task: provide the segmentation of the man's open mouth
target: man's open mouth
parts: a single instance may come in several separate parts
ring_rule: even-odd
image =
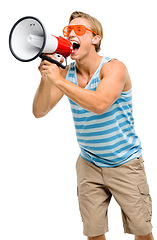
[[[80,44],[79,43],[75,41],[71,41],[71,42],[73,46],[73,52],[75,52],[79,50],[80,46]]]

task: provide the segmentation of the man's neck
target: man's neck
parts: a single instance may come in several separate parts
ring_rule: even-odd
[[[100,57],[95,51],[95,53],[89,56],[89,55],[82,59],[78,60],[76,60],[76,64],[77,70],[78,73],[84,76],[85,75],[91,77],[95,72],[99,66],[102,59],[101,55]]]

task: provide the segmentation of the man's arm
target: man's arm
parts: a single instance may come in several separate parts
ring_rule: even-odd
[[[73,101],[79,105],[83,108],[89,111],[91,111],[97,114],[101,114],[105,112],[118,98],[123,90],[128,78],[128,72],[125,66],[122,62],[115,60],[111,60],[111,61],[105,64],[104,65],[101,70],[100,75],[101,80],[95,92],[87,89],[84,89],[66,80],[58,75],[56,77],[55,69],[56,67],[54,66],[48,70],[47,68],[44,72],[47,72],[48,76],[57,88],[59,89]]]
[[[36,92],[33,103],[33,113],[35,117],[39,118],[45,116],[59,101],[63,96],[65,94],[51,82],[46,76],[42,75],[40,84]],[[61,73],[62,77],[66,77],[67,69],[63,70],[61,70],[60,75]],[[39,71],[41,72],[41,64],[39,67]]]
[[[39,86],[36,92],[33,103],[33,113],[36,118],[39,118],[44,116],[57,104],[64,94],[62,91],[61,91],[56,87],[52,84],[51,84],[49,80],[41,78],[41,81]]]

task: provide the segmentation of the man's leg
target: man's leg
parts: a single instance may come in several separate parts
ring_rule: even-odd
[[[106,187],[103,180],[101,167],[100,168],[89,162],[80,157],[79,157],[77,161],[76,167],[77,173],[77,179],[78,187],[77,189],[79,204],[80,211],[83,223],[83,232],[85,236],[90,237],[87,239],[104,240],[105,240],[104,234],[109,231],[108,230],[108,206],[110,202],[112,196],[110,192]],[[91,238],[93,236],[98,236],[97,237]]]
[[[154,240],[154,238],[151,232],[150,234],[141,236],[135,236],[135,240]]]
[[[141,236],[147,235],[152,238],[146,238],[146,240],[149,239],[153,240],[152,236],[149,234],[152,230],[151,218],[152,216],[152,204],[151,197],[149,193],[149,188],[144,167],[143,158],[141,157],[140,159],[136,158],[118,167],[113,168],[109,168],[107,173],[104,174],[105,180],[108,184],[108,187],[111,193],[114,197],[121,208],[123,220],[123,224],[125,233],[131,234],[141,238],[137,238],[135,240],[142,239]]]
[[[92,237],[88,237],[88,240],[106,240],[105,235],[99,235],[101,236]]]

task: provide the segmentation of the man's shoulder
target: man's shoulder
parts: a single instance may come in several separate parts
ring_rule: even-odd
[[[103,68],[124,68],[125,69],[126,68],[125,64],[121,61],[120,61],[117,59],[112,58],[101,67]]]
[[[107,73],[107,75],[115,72],[116,73],[120,73],[120,72],[125,74],[126,72],[127,74],[127,69],[124,63],[116,59],[112,59],[110,60],[104,64],[103,65],[101,68],[100,74],[104,75],[104,74],[106,75]]]

